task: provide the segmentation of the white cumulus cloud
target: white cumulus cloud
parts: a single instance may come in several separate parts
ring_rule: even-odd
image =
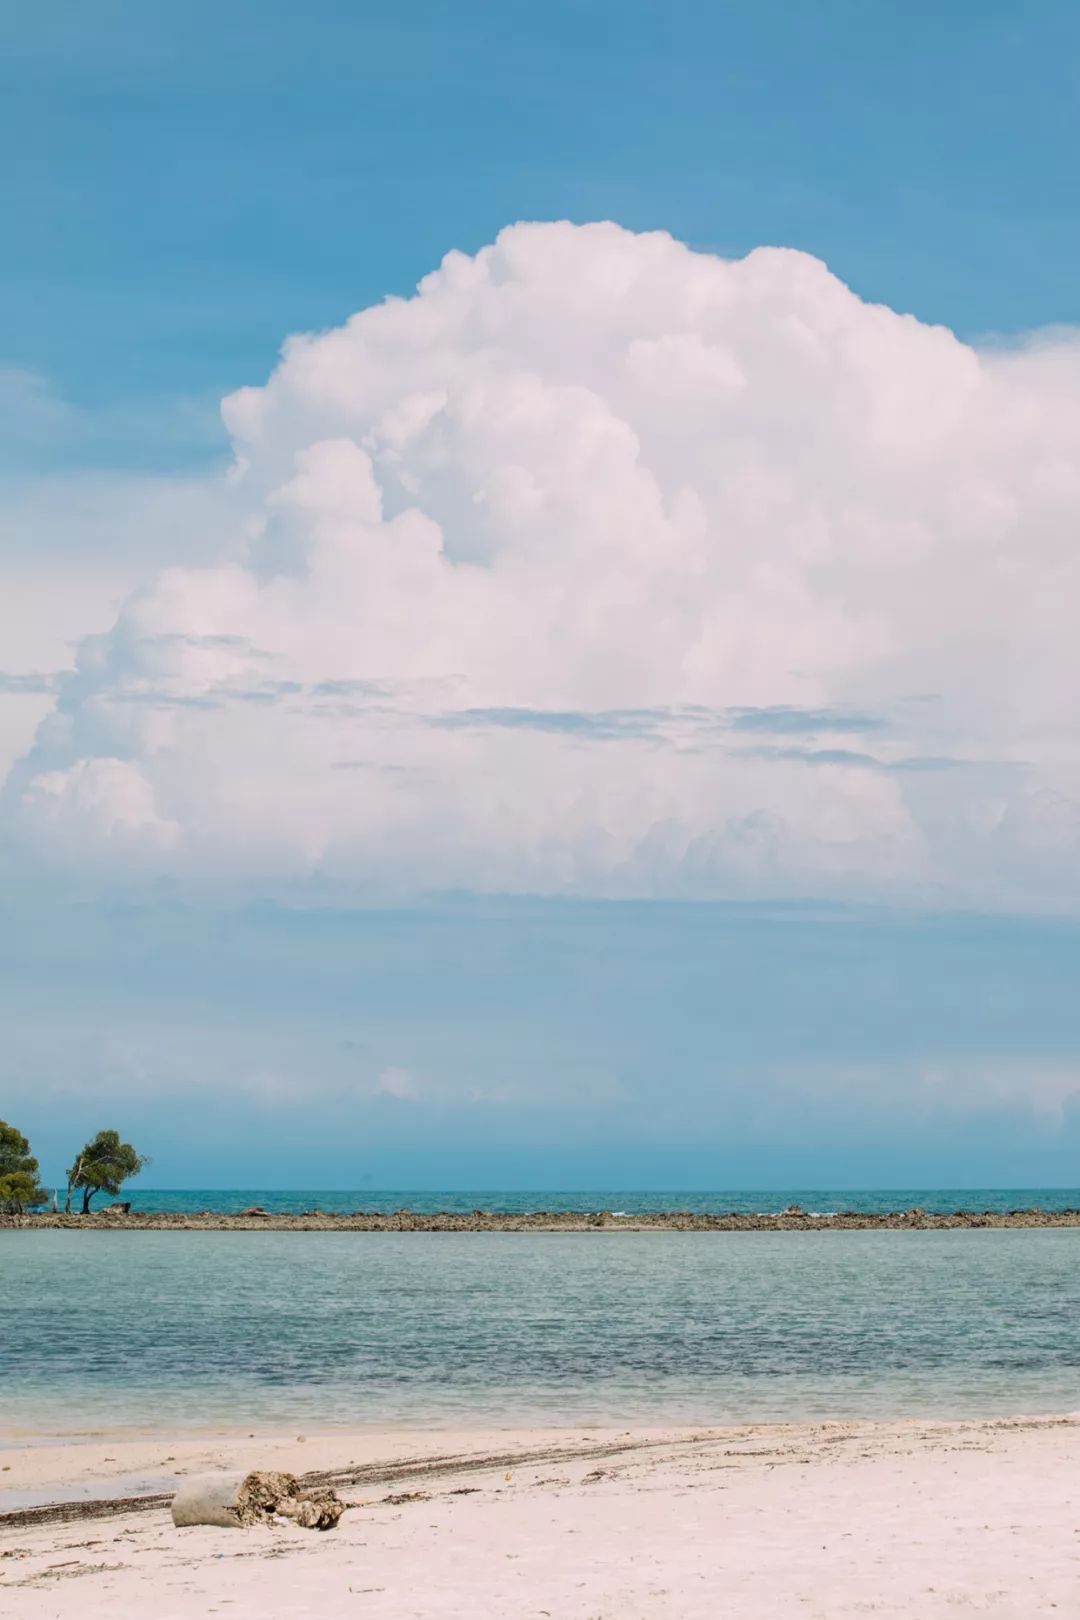
[[[412,297],[361,311],[336,331],[291,339],[270,382],[224,401],[237,464],[219,491],[224,539],[211,565],[166,567],[127,600],[111,630],[85,638],[30,751],[8,776],[4,809],[9,844],[60,861],[219,882],[321,882],[351,893],[443,888],[640,895],[824,894],[1000,905],[1071,905],[1080,900],[1080,752],[1071,708],[1080,662],[1073,623],[1080,592],[1080,342],[1064,331],[1008,349],[975,350],[946,330],[862,301],[816,260],[796,251],[764,248],[735,263],[692,251],[664,234],[564,224],[511,226],[474,258],[452,252]]]

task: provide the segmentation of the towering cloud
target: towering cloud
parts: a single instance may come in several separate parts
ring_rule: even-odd
[[[270,382],[224,402],[237,460],[220,501],[235,513],[229,542],[213,567],[166,569],[129,600],[109,634],[86,638],[29,755],[10,774],[3,803],[8,842],[59,863],[254,884],[314,881],[354,894],[434,887],[641,895],[822,894],[1011,906],[1080,904],[1080,752],[1072,706],[1080,667],[1080,344],[1061,333],[1006,351],[976,351],[947,331],[863,302],[812,257],[768,248],[733,263],[609,224],[513,226],[474,258],[453,252],[412,297],[362,311],[336,331],[290,340]]]

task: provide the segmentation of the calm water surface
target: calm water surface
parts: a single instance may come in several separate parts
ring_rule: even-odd
[[[488,1210],[503,1212],[546,1210],[611,1211],[686,1210],[694,1212],[777,1212],[794,1202],[810,1212],[850,1211],[879,1212],[921,1206],[930,1211],[952,1212],[958,1209],[1003,1211],[1035,1207],[1051,1210],[1080,1208],[1080,1189],[968,1188],[820,1189],[728,1189],[692,1191],[580,1189],[569,1192],[549,1189],[511,1190],[309,1189],[156,1190],[134,1183],[123,1192],[137,1210],[189,1213],[204,1210],[235,1212],[256,1203],[273,1212],[290,1213],[316,1208],[332,1213],[349,1213],[360,1210],[390,1212],[403,1207],[419,1212]]]
[[[217,1427],[669,1421],[709,1424],[813,1417],[1046,1411],[1080,1409],[1080,1230],[945,1232],[478,1234],[0,1232],[0,1436],[82,1432],[121,1425],[173,1431]]]

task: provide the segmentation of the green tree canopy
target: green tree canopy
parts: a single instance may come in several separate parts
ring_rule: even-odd
[[[13,1126],[0,1119],[0,1211],[11,1214],[20,1214],[26,1209],[38,1206],[47,1201],[47,1195],[38,1182],[39,1165],[37,1159],[30,1154],[29,1141]]]
[[[138,1174],[150,1160],[139,1154],[131,1144],[122,1142],[116,1130],[101,1130],[83,1149],[67,1172],[68,1182],[66,1208],[70,1210],[72,1194],[77,1189],[82,1189],[83,1195],[82,1213],[89,1213],[92,1198],[99,1192],[106,1192],[112,1196],[118,1196],[124,1181]]]

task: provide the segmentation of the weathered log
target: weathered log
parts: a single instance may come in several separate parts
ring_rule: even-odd
[[[334,1528],[346,1507],[330,1486],[321,1485],[305,1489],[292,1474],[275,1471],[253,1471],[246,1474],[224,1473],[192,1478],[179,1488],[172,1502],[173,1523],[179,1527],[202,1525],[223,1528],[240,1528],[268,1522],[276,1516],[288,1519],[303,1527],[324,1530]]]
[[[172,1516],[174,1524],[179,1527],[209,1525],[224,1528],[241,1528],[240,1497],[246,1474],[235,1474],[219,1474],[188,1479],[179,1489],[172,1502]]]

